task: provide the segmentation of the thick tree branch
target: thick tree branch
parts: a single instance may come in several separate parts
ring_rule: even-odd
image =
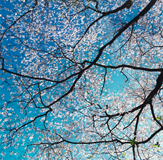
[[[106,12],[101,12],[96,10],[96,12],[100,13],[101,14],[103,15],[101,16],[94,21],[88,26],[86,30],[81,37],[79,41],[75,44],[74,48],[78,45],[83,38],[91,27],[92,26],[97,22],[104,17],[109,15],[112,14],[116,13],[122,10],[131,6],[132,4],[132,0],[127,0],[123,5],[114,10]],[[89,7],[87,7],[91,9],[93,8]]]
[[[105,44],[101,49],[104,50],[106,47],[111,45],[124,31],[130,27],[130,25],[134,24],[136,22],[142,17],[153,7],[157,0],[151,0],[149,4],[140,12],[137,16],[123,27],[122,27],[118,33],[112,38],[112,40]]]
[[[131,65],[126,65],[124,64],[115,66],[109,65],[105,65],[97,63],[95,64],[94,65],[105,68],[116,69],[123,68],[127,68],[135,70],[145,71],[152,72],[158,72],[163,71],[163,68],[153,68],[139,67]],[[84,61],[84,63],[94,63],[89,61],[88,61]]]
[[[155,87],[150,93],[142,104],[132,109],[132,110],[120,113],[118,113],[110,115],[108,114],[104,116],[99,116],[102,118],[107,117],[111,118],[119,116],[124,116],[126,114],[132,113],[140,109],[144,108],[147,104],[151,104],[152,100],[155,96],[161,87],[163,82],[163,72],[161,72],[156,81],[156,85]]]

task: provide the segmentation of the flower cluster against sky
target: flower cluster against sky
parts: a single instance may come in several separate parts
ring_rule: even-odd
[[[1,38],[0,36],[1,58],[1,97],[0,101],[1,111],[0,141],[1,145],[1,159],[67,159],[133,159],[133,157],[153,158],[158,159],[162,156],[162,142],[161,138],[162,128],[162,88],[161,88],[163,57],[162,51],[163,41],[163,22],[162,13],[163,3],[159,0],[144,1],[136,0],[132,1],[112,0],[93,1],[81,0],[68,0],[62,1],[54,0],[50,1],[36,0],[28,0],[22,1],[15,0],[11,1],[3,1],[0,6]]]

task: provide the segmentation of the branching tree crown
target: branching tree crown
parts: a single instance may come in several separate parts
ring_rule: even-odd
[[[146,159],[152,160],[159,159],[163,156],[163,143],[162,139],[163,121],[163,92],[162,88],[163,76],[163,11],[162,13],[163,3],[161,0],[71,0],[15,0],[11,1],[3,1],[0,7],[0,20],[1,24],[0,29],[0,59],[1,64],[0,77],[1,88],[0,109],[1,159],[44,159],[129,159],[137,160]]]

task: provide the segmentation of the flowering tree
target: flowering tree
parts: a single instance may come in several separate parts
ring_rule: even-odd
[[[104,0],[100,1],[96,0],[64,0],[60,1],[54,0],[50,1],[32,0],[28,0],[22,1],[14,0],[2,3],[0,16],[1,20],[1,35],[0,39],[1,51],[0,55],[1,61],[1,89],[2,95],[0,100],[1,112],[1,156],[7,159],[9,155],[15,159],[30,159],[77,159],[158,159],[163,156],[162,144],[163,116],[163,93],[162,89],[163,75],[163,58],[162,54],[163,40],[163,21],[162,14],[163,2],[160,0],[148,0],[144,1],[136,0]]]

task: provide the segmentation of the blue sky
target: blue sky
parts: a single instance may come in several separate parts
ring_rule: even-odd
[[[36,135],[32,136],[31,133],[32,135],[32,131],[30,131],[26,133],[26,128],[28,128],[29,127],[25,127],[24,132],[22,132],[22,136],[20,136],[17,143],[19,143],[19,144],[16,148],[16,143],[13,147],[11,144],[11,147],[3,148],[6,145],[1,145],[1,152],[2,154],[5,153],[5,156],[2,156],[4,160],[5,159],[23,159],[22,157],[25,153],[25,149],[24,146],[25,146],[31,141],[28,138],[24,139],[24,135],[28,134],[27,135],[27,137],[33,137],[32,141],[33,140],[37,142],[38,136],[40,135],[33,133]],[[4,38],[2,45],[10,48],[10,42],[11,44],[11,50],[6,54],[3,53],[3,55],[8,62],[9,63],[15,66],[17,71],[21,70],[22,67],[23,69],[23,64],[21,64],[22,59],[21,56],[19,58],[19,52],[21,52],[21,48],[22,50],[20,43],[18,46],[14,41],[14,45],[16,45],[16,48],[17,52],[13,51],[12,50],[13,41],[12,39],[6,40],[8,39]],[[120,72],[118,71],[113,74],[113,78],[111,83],[107,81],[105,85],[105,88],[110,88],[111,91],[116,93],[119,92],[120,88],[118,86],[120,78],[122,81],[123,82],[124,77],[120,75],[118,76],[116,75]],[[21,111],[17,105],[17,102],[6,105],[8,106],[6,107],[9,108],[8,114],[6,114],[10,117],[10,121],[13,121],[14,123],[14,117],[12,118],[14,112],[19,113],[17,114],[19,118],[19,119],[23,119],[25,112],[21,112]],[[12,18],[10,15],[11,14],[12,16],[15,11],[16,14],[16,12],[9,1],[7,1],[3,3],[2,4],[4,8],[6,6],[9,10],[13,10],[14,11],[13,13],[11,11],[1,10],[2,14],[1,18],[4,17],[8,16],[7,15],[11,17]],[[7,90],[9,86],[7,85],[0,91],[4,93],[5,99],[9,101],[11,97],[8,95],[10,95],[9,92],[11,92],[15,90],[15,86],[11,87],[9,91]],[[57,124],[58,122],[59,130],[62,125],[63,118],[62,120],[61,116],[60,118],[56,115],[55,121]],[[40,120],[39,118],[36,124],[42,128],[42,123],[41,125]],[[95,71],[95,72],[102,73],[102,71],[104,75],[104,70],[100,71],[99,72],[98,67]],[[6,73],[1,73],[6,75],[4,76],[6,77],[10,77],[10,74]],[[103,95],[107,94],[108,90],[104,90],[103,93]],[[5,103],[1,99],[1,104],[3,107]],[[8,81],[12,84],[13,83],[12,79],[12,75],[10,80]],[[3,121],[7,118],[2,116],[1,115],[2,121]],[[11,156],[12,151],[16,153],[16,155],[13,155]],[[28,112],[32,112],[34,110],[30,109],[32,110],[28,110]],[[4,25],[4,23],[3,26],[8,27],[8,24]],[[16,63],[14,62],[15,58],[17,60]],[[62,114],[63,111],[57,113]],[[95,45],[99,46],[100,45],[96,43]],[[20,12],[19,15],[24,14]],[[101,59],[108,58],[109,57],[105,57]],[[71,118],[67,118],[70,119],[68,122],[71,121]],[[31,153],[30,156],[33,154],[35,154],[36,153]],[[94,58],[92,57],[88,57],[91,58],[90,60]],[[46,44],[49,45],[54,45],[52,44]],[[24,158],[24,159],[28,159],[29,158]],[[3,20],[2,18],[2,24],[3,22]],[[74,138],[71,140],[75,140]],[[43,50],[45,49],[43,48],[42,48]],[[9,61],[10,59],[11,61],[11,62]],[[3,133],[4,132],[0,133],[3,134]],[[24,35],[27,36],[29,35]],[[20,49],[19,47],[20,44]],[[4,66],[7,67],[9,66]]]
[[[16,23],[12,30],[6,32],[2,42],[1,53],[5,60],[5,65],[6,69],[23,74],[37,77],[42,76],[56,80],[61,80],[70,75],[80,71],[80,65],[75,65],[69,60],[62,58],[57,58],[62,55],[58,52],[63,52],[63,56],[79,63],[85,60],[93,61],[97,55],[100,47],[107,43],[122,26],[135,17],[140,10],[142,2],[136,1],[134,11],[124,9],[118,14],[111,15],[104,18],[95,24],[75,48],[74,52],[72,52],[74,44],[78,42],[79,38],[84,32],[86,28],[99,14],[93,14],[94,11],[83,12],[77,16],[69,23],[71,16],[68,16],[68,12],[64,12],[59,8],[60,4],[55,6],[51,5],[54,2],[49,2],[49,6],[44,9],[43,4],[39,3],[38,8],[34,10],[33,15],[27,16]],[[133,99],[130,95],[132,91],[127,96],[126,91],[132,88],[135,92],[135,98],[139,92],[138,88],[142,86],[135,82],[138,77],[141,82],[142,75],[147,76],[147,81],[152,83],[148,87],[155,86],[155,81],[158,74],[154,74],[137,72],[130,70],[124,69],[125,74],[131,78],[126,82],[126,77],[120,73],[121,69],[113,70],[107,68],[107,75],[105,78],[106,70],[97,66],[93,66],[90,70],[86,71],[76,85],[74,91],[64,98],[52,106],[53,112],[48,114],[46,123],[44,118],[38,118],[35,123],[30,124],[23,128],[20,133],[16,133],[14,140],[16,143],[6,148],[2,148],[7,145],[1,141],[6,134],[9,137],[8,131],[2,132],[0,142],[2,143],[0,151],[2,156],[0,158],[5,160],[22,159],[25,153],[27,144],[57,140],[61,140],[57,135],[53,136],[55,132],[64,136],[70,140],[75,141],[79,138],[87,139],[86,133],[80,133],[81,128],[89,127],[85,129],[90,133],[92,128],[88,126],[91,124],[90,118],[93,114],[97,114],[97,126],[100,128],[99,133],[104,133],[107,128],[98,118],[99,115],[104,115],[104,111],[101,111],[97,104],[101,105],[103,109],[115,114],[121,104],[128,105],[128,108],[120,108],[122,110],[126,110],[135,105],[140,105],[139,100],[142,98]],[[15,76],[0,71],[0,73],[4,79],[1,79],[1,83],[5,82],[1,92],[2,95],[0,100],[1,110],[0,118],[4,128],[5,124],[9,130],[14,127],[19,127],[26,122],[31,121],[33,116],[44,114],[47,110],[36,108],[51,104],[56,101],[69,90],[76,77],[71,78],[65,82],[57,85],[53,82],[36,81]],[[124,36],[128,37],[130,32],[125,31],[128,33],[123,33],[121,37],[117,39],[111,47],[107,47],[104,51],[98,62],[99,64],[115,65],[124,63],[144,65],[143,60],[147,67],[151,64],[147,61],[150,60],[152,67],[156,67],[155,62],[161,64],[162,58],[160,53],[160,59],[149,59],[149,55],[142,56],[138,63],[136,58],[140,52],[133,52],[132,49],[137,49],[137,46],[133,41],[130,47],[130,40],[122,50],[117,51],[118,48],[124,44]],[[17,4],[17,10],[15,10],[9,1],[1,2],[2,8],[7,8],[12,11],[0,9],[0,18],[2,26],[1,33],[17,18],[28,11],[34,4],[29,1],[15,1],[11,3]],[[66,150],[73,150],[75,159],[83,159],[82,153],[85,153],[84,158],[100,159],[105,159],[106,155],[92,155],[89,149],[94,151],[98,150],[98,145],[90,145],[88,149],[86,146],[69,145],[64,143],[61,150],[56,152],[66,155]],[[28,156],[38,159],[36,155],[39,151],[37,147],[33,147],[37,149],[30,148],[24,159],[32,159],[27,157]],[[128,128],[124,131],[116,130],[121,138],[122,134],[129,140],[133,135],[129,133],[131,128]],[[98,135],[94,133],[88,135],[89,140],[99,139]],[[99,9],[106,10],[108,7],[104,2],[99,4]],[[119,119],[110,120],[111,127],[115,126]],[[113,147],[102,144],[104,151],[108,149],[112,151]],[[47,87],[47,92],[42,91],[42,94],[37,94],[38,90],[43,90]],[[141,125],[144,127],[152,122],[146,119],[146,123]],[[139,31],[141,25],[135,25],[135,30]],[[51,131],[45,131],[44,124],[48,126]],[[141,38],[139,47],[143,47],[144,42]],[[104,79],[107,80],[101,93]],[[115,3],[110,3],[109,6],[113,8]],[[82,18],[85,14],[90,15],[90,17]],[[157,27],[153,27],[154,33],[157,32]],[[134,115],[127,116],[130,121]],[[94,7],[94,2],[90,2],[90,6]],[[126,123],[119,125],[122,127],[126,126]],[[17,154],[10,156],[12,151]],[[150,113],[146,111],[148,119]],[[73,13],[73,7],[69,13]],[[21,93],[21,96],[13,98]],[[108,110],[106,105],[111,106]],[[125,155],[120,153],[121,158]],[[68,130],[71,128],[73,134]],[[151,31],[147,27],[146,31]],[[34,101],[30,98],[34,96]],[[30,99],[32,103],[27,103]],[[125,84],[128,88],[124,89]],[[13,103],[8,102],[12,99]],[[65,28],[61,25],[65,24]],[[152,80],[148,77],[152,76]],[[86,112],[89,116],[85,116]],[[118,2],[119,5],[123,2]],[[8,145],[12,144],[9,141]],[[5,21],[7,17],[9,20]],[[73,66],[69,68],[66,66]],[[50,140],[47,139],[49,135]],[[85,98],[88,102],[84,101]],[[146,94],[148,95],[148,89]]]

